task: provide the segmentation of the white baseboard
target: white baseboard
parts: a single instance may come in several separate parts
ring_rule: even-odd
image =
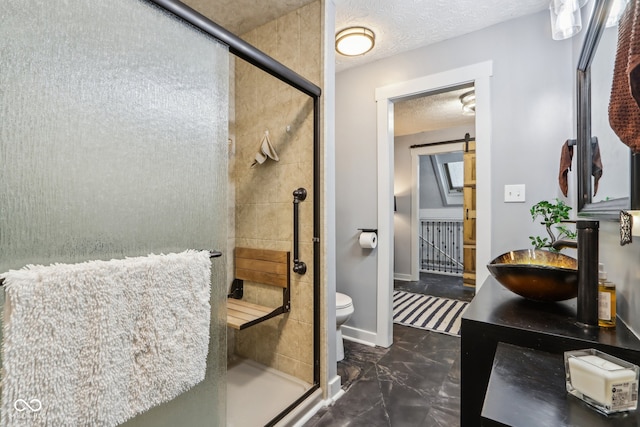
[[[333,401],[337,400],[341,395],[340,392],[344,392],[343,391],[341,387],[341,378],[338,374],[334,378],[329,381],[328,386],[328,392],[327,394],[329,399]]]
[[[342,334],[344,339],[373,347],[376,347],[377,334],[373,332],[363,330],[346,325],[342,325]]]
[[[338,400],[346,393],[344,389],[341,388],[332,398],[331,400],[331,404],[335,403]]]
[[[412,281],[412,278],[410,274],[394,273],[394,280],[405,281]]]

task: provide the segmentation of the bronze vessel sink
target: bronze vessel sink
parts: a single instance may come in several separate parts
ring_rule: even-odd
[[[524,249],[505,253],[497,257],[486,266],[496,280],[509,290],[527,299],[544,302],[561,301],[576,297],[578,292],[578,272],[576,259],[560,253],[534,249]]]

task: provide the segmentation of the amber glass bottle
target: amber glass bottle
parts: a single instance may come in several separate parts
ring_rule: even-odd
[[[616,326],[616,291],[615,284],[607,280],[607,275],[602,264],[599,264],[599,274],[598,297],[598,323],[600,327],[612,328]]]

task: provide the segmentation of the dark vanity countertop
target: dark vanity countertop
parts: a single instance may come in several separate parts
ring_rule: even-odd
[[[640,415],[637,410],[604,416],[585,403],[566,392],[563,356],[503,343],[499,343],[496,351],[482,411],[482,426],[516,426],[525,427],[552,426],[556,427],[569,426],[638,426],[640,422]]]
[[[538,303],[526,300],[503,287],[493,277],[489,277],[484,283],[463,315],[461,326],[461,427],[476,427],[480,425],[483,404],[490,378],[497,348],[502,342],[524,348],[562,355],[565,351],[581,349],[594,348],[640,366],[640,340],[620,321],[615,329],[583,328],[576,324],[576,299],[558,303]]]
[[[540,303],[527,300],[513,293],[505,288],[491,276],[484,283],[463,316],[463,322],[478,322],[488,325],[532,332],[550,337],[555,336],[573,341],[585,341],[585,345],[590,344],[609,346],[636,351],[640,351],[640,340],[619,320],[615,329],[599,328],[583,328],[576,324],[576,299],[554,303]]]

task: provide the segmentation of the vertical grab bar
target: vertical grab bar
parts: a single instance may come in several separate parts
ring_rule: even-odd
[[[307,267],[305,263],[299,260],[298,235],[299,220],[298,217],[298,206],[300,202],[305,200],[307,196],[307,192],[306,189],[301,187],[293,192],[293,259],[294,257],[293,264],[294,262],[293,271],[298,274],[303,275],[307,272]]]

